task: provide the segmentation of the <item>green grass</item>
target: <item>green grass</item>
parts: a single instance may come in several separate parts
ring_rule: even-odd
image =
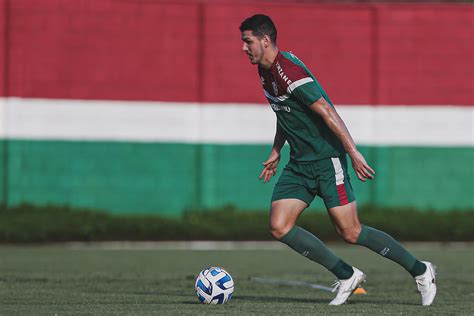
[[[369,294],[354,296],[349,305],[331,308],[327,304],[334,294],[308,288],[256,283],[249,278],[255,276],[291,280],[307,281],[330,286],[335,278],[323,268],[285,248],[278,249],[240,250],[190,250],[130,249],[108,250],[97,247],[69,248],[65,246],[0,246],[0,315],[145,315],[149,314],[172,315],[190,314],[261,315],[325,314],[378,315],[412,314],[427,315],[472,315],[474,308],[474,246],[470,244],[408,244],[408,248],[420,258],[433,261],[438,267],[438,295],[432,307],[419,307],[419,297],[413,280],[402,268],[362,247],[337,244],[332,247],[340,256],[364,271],[368,276],[368,282],[363,286]],[[199,304],[193,290],[194,276],[203,268],[210,265],[224,266],[232,275],[236,283],[234,298],[225,306],[210,306]]]

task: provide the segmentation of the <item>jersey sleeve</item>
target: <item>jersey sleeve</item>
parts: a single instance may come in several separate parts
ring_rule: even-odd
[[[316,101],[321,98],[322,92],[311,74],[302,66],[287,58],[282,58],[276,65],[276,69],[280,79],[279,79],[282,86],[286,91],[286,93],[299,102],[307,106],[311,105]]]
[[[300,102],[307,106],[309,106],[321,98],[322,94],[318,86],[315,81],[312,77],[308,75],[308,76],[295,81],[288,85],[287,92]]]

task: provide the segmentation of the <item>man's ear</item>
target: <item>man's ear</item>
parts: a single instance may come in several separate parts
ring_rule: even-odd
[[[270,46],[271,45],[271,41],[268,35],[264,35],[263,40],[264,38],[264,47],[266,48]]]

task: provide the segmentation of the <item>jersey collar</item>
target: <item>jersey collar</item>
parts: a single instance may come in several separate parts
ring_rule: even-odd
[[[269,71],[273,73],[271,74],[276,74],[277,72],[276,66],[277,62],[281,59],[282,55],[280,51],[279,50],[271,66]]]
[[[260,70],[269,72],[273,75],[277,74],[276,64],[282,57],[282,55],[280,51],[279,50],[272,64],[268,70],[267,70],[259,65]]]

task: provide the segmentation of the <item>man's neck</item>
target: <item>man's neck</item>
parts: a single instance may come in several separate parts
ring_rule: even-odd
[[[261,67],[267,70],[269,70],[271,67],[278,54],[279,51],[277,47],[276,47],[268,50],[265,55],[260,64]]]

